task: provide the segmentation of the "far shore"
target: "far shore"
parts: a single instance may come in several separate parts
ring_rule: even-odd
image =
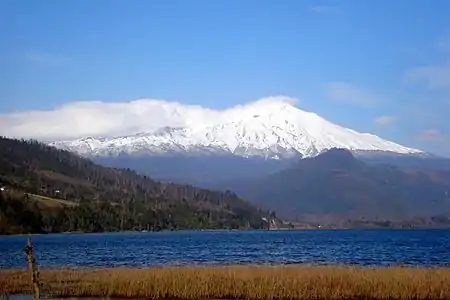
[[[343,266],[320,266],[302,265],[280,266],[249,266],[203,267],[161,267],[147,268],[65,269],[41,270],[40,275],[41,294],[51,297],[92,297],[174,299],[183,300],[206,299],[245,299],[249,300],[298,299],[306,300],[315,299],[450,299],[450,267],[440,268],[388,267],[370,268]],[[0,270],[0,294],[31,294],[30,274],[26,270]]]
[[[341,227],[301,227],[297,228],[274,228],[268,229],[266,228],[250,229],[243,228],[239,229],[180,229],[170,230],[170,229],[141,231],[137,230],[111,231],[90,232],[76,231],[67,232],[37,233],[20,233],[4,234],[0,233],[0,237],[3,236],[35,236],[42,235],[65,234],[69,235],[72,234],[98,234],[129,233],[147,233],[170,232],[185,232],[187,231],[204,232],[237,231],[309,231],[344,231],[355,230],[378,231],[387,231],[391,230],[398,231],[406,231],[429,230],[443,230],[445,231],[450,230],[450,227],[407,227],[403,228],[397,227],[388,228],[378,227],[351,227],[347,228]]]

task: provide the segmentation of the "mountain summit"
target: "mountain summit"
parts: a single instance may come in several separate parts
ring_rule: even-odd
[[[103,137],[99,138],[90,137],[67,141],[53,141],[51,145],[87,156],[117,156],[121,155],[142,156],[181,155],[193,156],[216,155],[234,155],[244,157],[260,157],[274,159],[297,157],[311,157],[331,148],[337,148],[355,151],[372,151],[405,154],[423,154],[421,150],[409,148],[383,139],[375,135],[355,131],[332,123],[314,113],[304,111],[296,107],[293,99],[285,97],[264,98],[255,102],[220,111],[172,102],[154,101],[151,106],[154,111],[150,114],[155,116],[155,109],[162,118],[153,121],[149,117],[147,131],[130,135],[108,138]],[[163,125],[162,119],[166,120],[166,126]]]

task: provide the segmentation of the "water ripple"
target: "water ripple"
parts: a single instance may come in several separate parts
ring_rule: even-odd
[[[31,237],[37,252],[37,258],[40,266],[45,268],[56,267],[104,267],[125,266],[136,267],[170,265],[219,265],[242,264],[344,264],[374,266],[399,265],[430,266],[450,266],[450,231],[440,230],[395,231],[353,230],[351,231],[199,231],[144,233],[69,234],[41,235]],[[2,236],[0,240],[0,268],[14,268],[27,267],[23,250],[26,240],[26,236]]]

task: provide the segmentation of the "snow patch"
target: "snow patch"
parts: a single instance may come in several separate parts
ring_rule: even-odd
[[[423,151],[406,147],[383,139],[373,134],[361,133],[332,123],[314,113],[304,111],[296,107],[297,100],[287,97],[271,97],[221,111],[208,110],[195,106],[184,105],[177,103],[160,102],[158,110],[178,126],[163,125],[159,122],[153,126],[150,119],[148,127],[153,129],[139,133],[111,138],[88,138],[65,141],[56,141],[49,143],[56,147],[90,156],[114,156],[122,154],[137,155],[158,155],[171,154],[198,155],[231,154],[246,157],[256,156],[274,159],[286,158],[296,156],[309,157],[314,156],[327,149],[338,148],[351,150],[382,151],[406,154],[419,154]]]

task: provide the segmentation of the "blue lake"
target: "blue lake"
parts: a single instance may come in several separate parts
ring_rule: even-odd
[[[32,237],[39,266],[43,268],[66,267],[102,267],[125,266],[136,267],[170,265],[191,265],[206,264],[213,265],[236,264],[296,264],[300,263],[325,264],[379,265],[450,266],[450,230],[388,230],[308,231],[196,231],[132,233],[72,234],[37,235]],[[27,236],[0,236],[0,268],[26,268],[26,259],[23,249],[26,244]]]

